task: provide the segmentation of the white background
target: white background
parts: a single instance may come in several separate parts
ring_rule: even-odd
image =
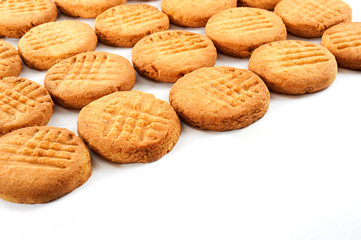
[[[37,205],[25,205],[10,203],[0,199],[0,240],[25,239],[155,239],[159,240],[196,239],[304,240],[361,240],[361,154],[360,150],[361,134],[361,72],[340,69],[334,84],[322,92],[301,96],[288,96],[272,93],[269,111],[263,118],[245,129],[219,133],[199,130],[183,124],[181,137],[173,150],[158,161],[150,164],[119,165],[110,163],[92,153],[93,173],[89,181],[71,193],[53,202]],[[48,125],[62,127],[76,132],[77,111],[55,106],[53,116]],[[172,84],[157,83],[138,76],[134,89],[150,93],[166,101]],[[219,54],[216,65],[234,66],[247,69],[249,59],[238,59]],[[24,67],[21,76],[43,84],[45,73]],[[131,60],[131,49],[112,48],[99,43],[97,49],[119,54]],[[361,3],[357,0],[346,0],[354,10],[354,21],[361,21]],[[204,28],[192,29],[188,30],[204,34]],[[76,19],[93,25],[95,20]],[[147,2],[160,8],[160,1]],[[4,39],[17,46],[17,39]],[[59,20],[73,19],[60,14]],[[173,25],[170,29],[184,29]],[[129,0],[129,4],[141,2]],[[290,35],[288,39],[300,39]],[[316,43],[320,43],[320,39],[312,39]]]

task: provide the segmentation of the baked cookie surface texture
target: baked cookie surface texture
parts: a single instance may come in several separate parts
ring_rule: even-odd
[[[20,129],[0,137],[0,197],[11,202],[32,204],[35,203],[44,203],[58,198],[72,191],[87,181],[90,176],[92,171],[89,151],[81,139],[72,132],[66,129],[53,127],[29,127]]]
[[[273,10],[274,8],[281,0],[238,0],[238,6],[241,7],[249,7],[260,8],[268,10]]]
[[[330,51],[323,47],[310,42],[302,41],[296,41],[288,40],[275,42],[263,45],[254,51],[249,62],[249,70],[255,73],[263,79],[271,91],[286,94],[303,94],[316,92],[326,88],[332,84],[336,77],[338,69],[335,58]]]
[[[254,49],[266,43],[281,40],[285,40],[287,37],[287,33],[286,28],[279,16],[269,11],[262,9],[243,7],[238,8],[234,8],[223,11],[210,18],[206,26],[206,34],[214,43],[218,51],[222,52],[222,53],[236,57],[249,57]]]
[[[22,68],[22,64],[20,56],[18,52],[15,47],[14,48],[11,44],[4,41],[0,39],[0,79],[7,77],[15,76],[16,77],[20,75]]]
[[[281,17],[285,24],[289,32],[297,36],[309,38],[321,37],[324,31],[333,26],[343,22],[350,22],[352,19],[352,11],[350,6],[342,0],[282,0],[275,8],[275,13]]]
[[[182,26],[189,27],[204,27],[210,17],[217,13],[226,9],[237,7],[237,0],[162,0],[161,5],[162,11],[168,15],[172,23]]]
[[[191,125],[204,129],[218,131],[223,131],[243,128],[251,124],[264,116],[268,109],[270,98],[270,94],[264,82],[255,74],[246,70],[230,67],[213,67],[209,68],[202,68],[186,75],[175,83],[171,89],[169,97],[170,102],[182,120]]]
[[[337,60],[339,66],[344,68],[356,70],[361,70],[361,22],[353,22],[351,23],[342,23],[331,28],[325,31],[323,35],[321,44],[332,52],[335,56]]]
[[[186,74],[200,68],[214,66],[217,56],[217,52],[211,40],[205,36],[193,32],[172,30],[152,34],[139,41],[134,47],[132,51],[132,59],[134,68],[142,75],[148,78],[156,81],[173,83]]]
[[[116,92],[99,99],[89,104],[81,110],[78,119],[78,133],[90,147],[93,150],[109,161],[117,163],[146,163],[155,161],[172,150],[178,139],[181,131],[180,121],[173,108],[166,102],[155,98],[153,95],[137,91],[129,92]]]
[[[56,6],[52,0],[0,0],[0,37],[19,38],[23,36],[23,35],[33,27],[47,22],[51,22],[56,20],[58,14]]]
[[[166,14],[163,13],[153,6],[145,4],[131,4],[127,5],[122,5],[114,7],[106,11],[97,17],[95,23],[95,30],[100,41],[107,45],[123,47],[132,47],[142,38],[153,33],[168,30],[169,26],[169,20]]]
[[[106,10],[110,8],[121,4],[125,4],[128,0],[54,0],[55,4],[56,4],[60,11],[67,15],[75,17],[88,18],[95,18],[100,14]]]
[[[9,77],[0,80],[0,136],[17,129],[32,126],[41,126],[47,124],[51,117],[53,112],[53,102],[48,92],[44,87],[37,83],[27,79],[15,77]]]
[[[66,21],[61,21],[43,24],[32,29],[28,32],[20,39],[18,44],[19,52],[23,60],[30,67],[39,70],[46,70],[61,61],[76,54],[94,50],[97,45],[97,37],[91,26],[82,22],[70,20],[64,20]]]
[[[128,91],[132,89],[136,80],[136,72],[128,60],[118,55],[104,52],[86,52],[69,58],[57,64],[50,68],[45,77],[44,84],[52,96],[55,102],[65,107],[78,109],[83,107],[95,100],[116,91]]]

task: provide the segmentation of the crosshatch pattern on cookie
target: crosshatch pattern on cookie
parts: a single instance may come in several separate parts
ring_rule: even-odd
[[[18,53],[14,48],[10,48],[6,45],[4,41],[0,41],[0,71],[7,69],[9,64],[9,61],[13,61],[17,60],[15,58],[18,54]]]
[[[78,31],[74,31],[71,25],[63,24],[57,26],[53,24],[44,24],[35,28],[34,28],[24,36],[24,41],[26,41],[26,47],[35,51],[39,51],[45,49],[49,51],[53,49],[58,49],[58,48],[62,49],[66,48],[66,44],[72,42],[81,42],[90,36],[88,32]],[[62,23],[61,21],[57,23]]]
[[[86,82],[89,81],[119,81],[119,74],[123,74],[123,69],[119,67],[119,62],[105,54],[97,53],[87,53],[78,55],[64,61],[53,68],[51,74],[47,79],[49,81],[60,82],[67,85],[69,87],[78,81]]]
[[[108,123],[105,126],[103,130],[103,137],[118,140],[130,141],[133,143],[138,144],[154,142],[164,137],[168,131],[168,125],[171,120],[165,111],[161,108],[161,104],[155,99],[144,98],[144,96],[138,96],[134,99],[112,100],[105,105],[100,109],[102,112],[101,118]]]
[[[292,10],[288,11],[285,15],[297,19],[303,19],[304,22],[315,22],[319,24],[324,24],[329,23],[329,27],[333,25],[333,19],[337,19],[340,15],[344,14],[341,9],[346,5],[343,1],[335,0],[304,0],[302,1],[295,1]]]
[[[163,32],[158,34],[154,34],[143,40],[142,44],[143,44],[142,48],[145,49],[146,54],[157,53],[163,55],[172,55],[192,51],[203,49],[210,47],[210,44],[200,35],[189,32],[171,31]]]
[[[360,50],[361,53],[361,30],[353,27],[352,25],[344,25],[344,29],[343,30],[333,31],[328,32],[328,36],[330,40],[331,44],[335,45],[338,51],[339,50],[345,50],[351,48],[355,48]]]
[[[212,26],[214,32],[232,32],[239,31],[243,34],[248,34],[248,33],[264,31],[264,30],[268,31],[271,29],[276,27],[275,23],[274,18],[268,15],[261,11],[251,10],[247,8],[243,10],[239,8],[235,9],[232,9],[223,13],[227,16],[223,20],[217,21],[212,22]]]
[[[215,74],[210,75],[205,72],[197,72],[197,80],[193,82],[191,89],[199,89],[198,93],[211,101],[223,106],[232,108],[236,108],[245,103],[256,95],[260,92],[259,85],[259,81],[253,76],[243,71],[236,69],[219,69],[215,68],[214,71]],[[245,80],[242,78],[248,78]]]
[[[134,26],[141,27],[144,25],[149,25],[165,17],[160,11],[148,5],[142,4],[135,5],[127,5],[115,7],[107,11],[101,20],[107,25],[111,26],[114,30],[118,31],[122,31],[123,27],[132,27]]]
[[[45,90],[41,88],[41,85],[32,82],[28,80],[24,80],[20,82],[12,81],[8,81],[4,80],[0,81],[0,110],[1,122],[4,122],[8,123],[16,120],[18,116],[27,112],[31,109],[39,106],[39,104],[47,103],[51,102],[50,95],[45,94]]]
[[[64,130],[48,129],[40,129],[34,128],[34,129],[22,132],[5,142],[0,142],[0,161],[3,162],[3,166],[8,167],[12,167],[25,168],[29,167],[34,168],[47,168],[66,169],[75,160],[72,158],[76,157],[76,152],[79,147],[81,147],[74,138],[74,134]]]
[[[0,0],[0,15],[3,11],[4,12],[12,14],[22,14],[37,11],[44,11],[48,9],[49,7],[49,1],[39,0]]]
[[[269,57],[268,60],[281,69],[288,71],[290,67],[306,67],[332,61],[332,59],[329,52],[325,49],[320,46],[310,43],[295,41],[284,41],[271,43],[269,46],[273,47],[274,51]]]

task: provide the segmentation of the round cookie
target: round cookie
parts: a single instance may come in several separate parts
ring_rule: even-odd
[[[14,47],[9,43],[6,42],[0,39],[0,79],[7,77],[14,76],[16,77],[20,75],[22,68],[22,64],[21,59],[18,52],[15,47]]]
[[[47,23],[41,25],[33,28],[28,32],[19,40],[18,47],[20,55],[24,61],[29,67],[40,70],[46,70],[65,59],[76,54],[94,50],[97,45],[97,37],[91,26],[85,23],[77,21],[65,20],[67,21],[62,21]]]
[[[205,36],[196,33],[184,31],[178,31],[172,30],[152,34],[140,40],[134,47],[132,51],[133,67],[142,75],[156,81],[173,83],[186,74],[200,68],[214,66],[217,56],[217,52],[211,40]]]
[[[55,4],[56,4],[60,11],[67,15],[75,17],[88,18],[95,18],[100,14],[106,10],[110,8],[119,5],[124,4],[128,1],[126,0],[54,0]]]
[[[18,38],[22,37],[25,33],[35,26],[48,22],[51,22],[56,20],[58,14],[56,5],[54,4],[52,0],[7,0],[3,1],[0,1],[0,37]]]
[[[237,0],[180,0],[162,0],[161,5],[162,11],[168,15],[172,23],[182,26],[191,27],[204,27],[210,17],[217,13],[226,9],[237,7]]]
[[[87,52],[69,58],[57,64],[50,68],[45,77],[44,84],[52,96],[53,100],[57,103],[65,107],[79,109],[85,106],[95,100],[116,91],[127,91],[132,89],[136,80],[136,72],[128,60],[118,55],[104,52]]]
[[[92,170],[89,151],[83,141],[72,132],[66,129],[53,127],[29,127],[14,131],[4,136],[0,137],[0,197],[7,201],[18,203],[34,204],[35,203],[44,203],[58,198],[72,191],[87,181],[91,174]]]
[[[52,116],[53,110],[53,102],[48,92],[44,87],[37,83],[27,79],[15,77],[9,77],[0,80],[0,136],[16,129],[32,126],[37,126],[46,125]]]
[[[281,0],[275,8],[275,13],[281,17],[285,24],[289,32],[297,36],[309,38],[321,37],[324,31],[337,24],[344,22],[348,22],[352,20],[352,11],[350,6],[342,0]]]
[[[169,29],[169,20],[166,14],[162,13],[155,7],[145,4],[130,4],[128,5],[122,5],[111,8],[98,16],[95,22],[95,31],[100,41],[108,45],[123,47],[132,47],[142,38],[153,33],[163,31]]]
[[[335,79],[337,74],[337,63],[334,56],[325,48],[310,42],[302,41],[293,41],[292,40],[275,42],[263,45],[254,51],[249,62],[249,70],[255,73],[263,79],[271,91],[286,94],[301,94],[317,92],[330,86]]]
[[[171,89],[169,97],[170,102],[181,119],[190,125],[209,130],[220,131],[224,131],[243,128],[251,124],[264,116],[268,109],[270,98],[270,94],[264,82],[255,74],[246,70],[230,67],[213,67],[209,68],[202,68],[186,75],[175,83]]]
[[[356,70],[361,70],[361,22],[354,22],[350,23],[342,23],[338,25],[334,26],[327,30],[323,33],[321,44],[332,52],[335,56],[339,66],[344,68]]]
[[[222,52],[222,53],[236,57],[249,57],[254,49],[266,43],[281,40],[285,40],[287,37],[287,33],[286,28],[279,16],[269,11],[262,9],[243,7],[239,8],[234,8],[223,11],[210,18],[206,26],[206,34],[214,43],[218,51]]]
[[[157,99],[153,95],[137,91],[129,92],[118,92],[108,95],[89,104],[80,111],[78,119],[78,133],[90,147],[93,150],[109,161],[117,163],[146,163],[155,161],[172,150],[178,139],[181,131],[181,127],[179,119],[173,108],[167,102]]]
[[[238,6],[241,7],[249,7],[260,8],[268,10],[273,10],[274,8],[281,0],[238,0]]]

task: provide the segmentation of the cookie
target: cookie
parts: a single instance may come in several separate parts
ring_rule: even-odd
[[[43,24],[32,29],[28,32],[19,40],[18,47],[20,55],[24,61],[29,67],[40,70],[46,70],[65,59],[76,54],[94,50],[97,45],[97,37],[91,26],[85,23],[77,21],[65,20],[67,21],[61,21]]]
[[[53,110],[53,103],[49,94],[44,87],[37,83],[27,79],[15,77],[0,79],[0,136],[16,129],[32,126],[37,126],[46,125],[52,116]]]
[[[275,8],[275,13],[281,17],[285,24],[289,32],[297,36],[309,38],[321,37],[324,31],[337,24],[344,22],[348,22],[352,20],[352,11],[350,6],[342,0],[282,0]]]
[[[132,51],[133,67],[142,75],[148,78],[156,81],[173,83],[186,74],[202,67],[210,67],[214,66],[217,56],[217,52],[211,40],[205,36],[192,32],[171,30],[152,34],[140,40],[134,47]]]
[[[20,56],[17,50],[11,44],[4,41],[0,39],[0,79],[7,77],[14,76],[16,77],[20,75],[22,68],[22,64]]]
[[[99,99],[89,104],[80,111],[78,119],[78,133],[90,147],[94,151],[106,159],[116,163],[146,163],[155,161],[172,150],[178,139],[181,131],[180,121],[174,110],[167,102],[157,99],[153,95],[137,91],[129,92],[116,92]]]
[[[361,70],[361,22],[353,22],[351,23],[344,23],[334,26],[327,30],[323,33],[321,44],[332,52],[335,56],[339,66],[344,68],[356,70]]]
[[[169,97],[170,103],[183,121],[193,126],[208,130],[219,131],[224,131],[243,128],[251,124],[264,116],[268,109],[270,98],[270,94],[264,82],[255,74],[246,70],[230,67],[213,67],[209,68],[202,68],[186,75],[175,83],[171,89]]]
[[[58,14],[56,5],[50,0],[0,0],[0,37],[17,38],[21,37],[32,28],[36,26],[44,23],[51,22],[56,20]]]
[[[111,8],[98,16],[95,22],[95,31],[100,41],[107,45],[123,47],[132,47],[142,38],[153,33],[163,31],[169,29],[169,20],[166,14],[162,13],[155,7],[145,4],[132,4],[130,5],[122,5]]]
[[[206,34],[214,43],[218,51],[222,52],[222,53],[236,57],[249,57],[254,49],[266,43],[267,43],[279,40],[285,40],[287,37],[287,33],[286,28],[280,17],[273,13],[266,10],[246,7],[239,8],[234,8],[223,11],[210,18],[206,26]]]
[[[95,18],[100,14],[106,10],[110,8],[121,4],[126,4],[127,0],[86,0],[54,0],[55,4],[56,4],[60,11],[67,15],[75,17],[88,18]]]
[[[330,86],[335,79],[337,74],[337,64],[335,58],[330,51],[323,47],[310,42],[302,41],[293,41],[289,40],[270,43],[262,46],[254,51],[249,62],[249,70],[255,73],[263,79],[271,91],[286,94],[301,94],[317,92]]]
[[[87,52],[69,58],[57,64],[50,68],[45,77],[44,84],[55,102],[65,107],[79,109],[85,106],[95,100],[116,91],[127,91],[132,89],[136,80],[136,72],[127,59],[115,54],[103,52]]]
[[[274,8],[281,0],[238,0],[238,6],[241,7],[248,7],[259,8],[269,10],[273,10]]]
[[[31,204],[38,203],[44,203],[58,198],[72,191],[87,181],[90,176],[92,171],[89,151],[83,141],[72,132],[66,129],[54,127],[30,127],[21,129],[0,137],[0,197],[5,200],[10,202]]]
[[[162,11],[168,15],[172,23],[182,26],[189,27],[204,27],[210,17],[217,13],[226,9],[237,7],[237,0],[174,0],[162,0],[161,5]]]

